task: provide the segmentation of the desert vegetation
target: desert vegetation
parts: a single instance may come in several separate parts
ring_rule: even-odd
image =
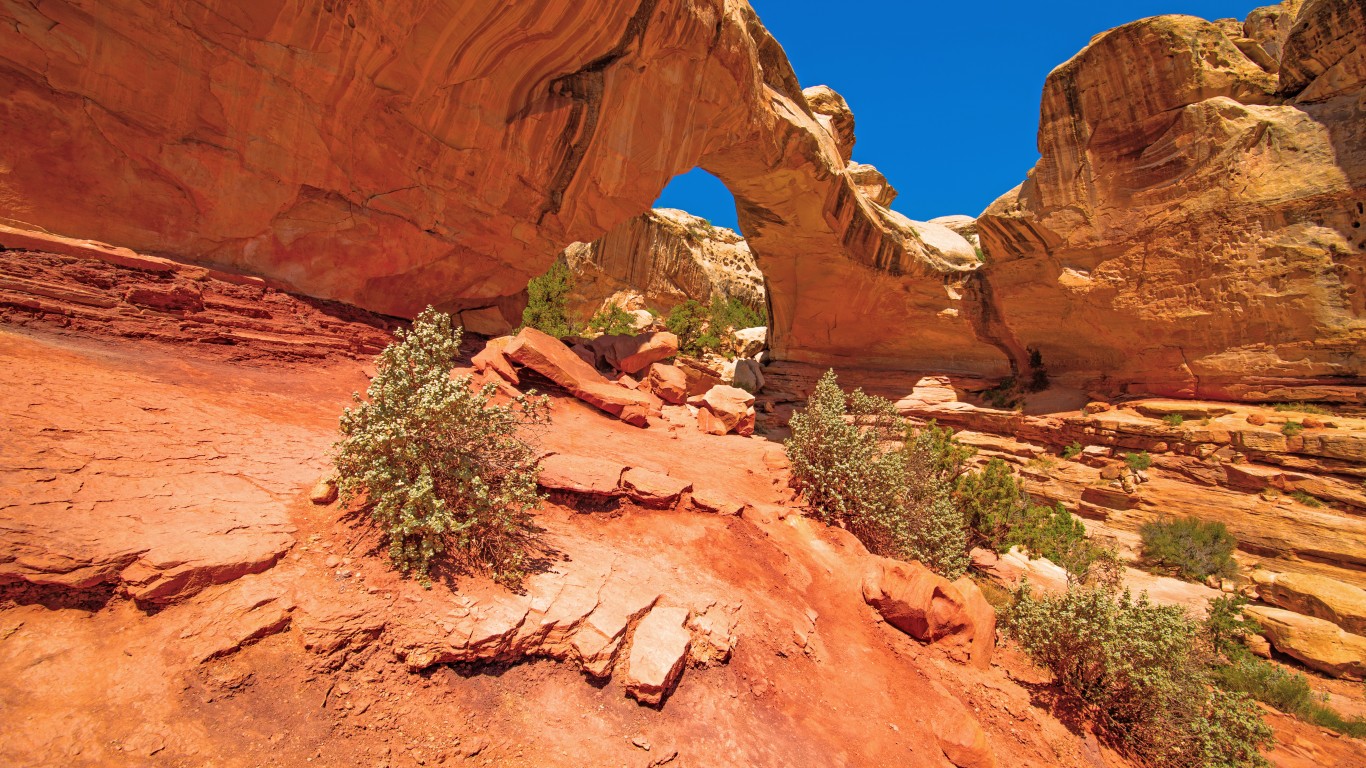
[[[1142,555],[1145,563],[1155,570],[1199,582],[1211,577],[1228,578],[1236,573],[1236,564],[1232,557],[1238,543],[1222,522],[1206,522],[1192,517],[1173,520],[1164,519],[1145,524],[1139,529],[1142,540]]]
[[[574,331],[566,309],[568,297],[573,288],[573,277],[568,265],[562,258],[554,262],[547,272],[530,280],[527,287],[528,303],[523,312],[522,325],[540,330],[556,338],[564,338],[571,335]]]
[[[388,540],[388,555],[397,568],[426,583],[437,558],[448,553],[504,583],[516,583],[524,574],[528,547],[537,532],[530,511],[542,501],[537,492],[535,452],[519,433],[525,427],[548,422],[547,401],[532,394],[518,396],[506,405],[493,404],[496,386],[474,387],[468,377],[450,377],[459,352],[461,330],[452,328],[450,316],[428,308],[380,354],[365,400],[354,394],[355,407],[346,409],[341,418],[341,439],[335,446],[338,487],[343,501],[362,503]]]
[[[765,325],[766,319],[763,314],[752,309],[736,298],[723,298],[717,295],[706,305],[691,299],[674,306],[670,311],[665,321],[666,329],[678,336],[680,352],[694,356],[713,353],[733,358],[736,346],[734,335],[735,330]]]

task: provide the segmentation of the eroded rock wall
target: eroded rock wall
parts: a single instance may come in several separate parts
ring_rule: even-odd
[[[1363,399],[1359,378],[1366,367],[1366,118],[1361,101],[1366,70],[1366,22],[1360,0],[1293,1],[1252,12],[1239,38],[1210,22],[1180,15],[1145,19],[1106,32],[1048,76],[1043,97],[1039,135],[1040,160],[1025,182],[996,201],[977,222],[989,264],[982,274],[993,309],[989,331],[1022,367],[1034,349],[1054,379],[1093,390],[1239,399]]]
[[[743,228],[774,288],[774,351],[809,359],[861,357],[871,364],[942,363],[985,371],[1005,370],[1005,357],[974,340],[952,288],[975,264],[922,243],[913,227],[875,201],[888,199],[859,185],[868,170],[849,166],[854,121],[842,99],[826,88],[804,95],[782,49],[743,0],[615,0],[590,4],[537,0],[511,5],[493,0],[327,0],[322,3],[137,0],[0,3],[0,145],[11,147],[0,167],[0,216],[33,227],[267,277],[293,290],[395,315],[412,315],[430,302],[448,310],[494,310],[515,323],[524,285],[571,242],[589,242],[648,208],[670,178],[701,164],[736,194]],[[896,332],[905,326],[924,329],[920,337]]]
[[[611,296],[623,291],[641,294],[648,308],[663,312],[689,299],[708,304],[713,295],[737,299],[758,312],[767,305],[763,276],[746,241],[731,229],[712,226],[708,221],[679,210],[657,209],[627,221],[592,243],[574,243],[563,253],[575,279],[569,307],[571,315],[588,318]]]

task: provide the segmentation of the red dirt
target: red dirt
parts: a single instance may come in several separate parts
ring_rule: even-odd
[[[439,665],[411,673],[396,653],[423,627],[463,601],[492,606],[508,594],[481,577],[458,574],[426,591],[388,569],[369,525],[334,506],[313,507],[307,493],[324,470],[339,411],[365,382],[362,364],[340,348],[307,361],[269,349],[250,364],[224,361],[221,349],[141,340],[110,341],[43,329],[57,314],[25,315],[41,328],[0,332],[0,367],[8,383],[0,408],[0,549],[0,596],[0,765],[291,766],[411,765],[948,766],[941,742],[979,722],[998,766],[1122,766],[1125,762],[1030,702],[1038,673],[1008,651],[984,671],[966,667],[886,626],[861,598],[862,550],[845,533],[812,523],[789,509],[779,445],[757,438],[704,436],[671,410],[676,426],[630,427],[567,398],[555,398],[553,427],[540,437],[545,447],[659,470],[749,503],[741,517],[633,507],[588,514],[549,504],[537,517],[558,557],[547,580],[601,566],[668,602],[719,598],[742,606],[730,663],[689,668],[660,710],[627,699],[619,678],[593,684],[571,664],[532,659],[513,664]],[[1279,765],[1359,766],[1360,744],[1277,720],[1298,742],[1277,755]]]

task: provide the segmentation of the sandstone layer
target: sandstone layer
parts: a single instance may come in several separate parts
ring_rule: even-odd
[[[1099,35],[1085,49],[1050,73],[1044,89],[1038,140],[1041,158],[1025,182],[993,203],[977,222],[989,265],[980,273],[986,335],[1008,351],[1018,372],[1041,366],[1056,380],[1087,389],[1221,399],[1275,400],[1293,386],[1296,399],[1366,399],[1358,379],[1366,368],[1366,124],[1360,107],[1366,76],[1366,17],[1357,0],[1288,0],[1280,6],[1256,10],[1239,31],[1184,15],[1140,20]]]
[[[783,51],[745,2],[658,0],[587,5],[541,0],[510,6],[493,0],[384,3],[374,0],[323,3],[136,0],[0,5],[0,145],[16,148],[0,168],[0,211],[14,223],[262,276],[303,294],[342,300],[385,314],[411,316],[427,305],[480,314],[482,328],[518,321],[524,286],[571,242],[590,242],[645,211],[672,177],[700,165],[733,191],[744,232],[773,291],[773,350],[805,359],[858,358],[876,366],[928,360],[980,373],[1005,371],[1005,357],[992,346],[969,342],[972,324],[960,311],[962,280],[977,266],[970,250],[926,243],[913,224],[884,207],[894,193],[874,169],[851,163],[854,118],[838,94],[823,88],[803,92]],[[871,326],[918,328],[918,335],[866,333]]]
[[[763,276],[746,241],[732,230],[711,225],[708,221],[679,210],[657,209],[623,223],[592,243],[574,243],[563,253],[573,274],[574,286],[568,307],[571,315],[588,318],[617,292],[640,293],[647,308],[664,315],[674,306],[691,299],[708,305],[713,296],[738,300],[757,312],[767,307]]]

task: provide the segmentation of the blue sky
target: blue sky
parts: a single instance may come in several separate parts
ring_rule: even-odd
[[[1120,2],[1066,0],[1045,3],[995,2],[929,3],[904,0],[863,1],[751,0],[759,15],[785,49],[803,87],[825,83],[844,95],[854,111],[858,131],[854,159],[877,166],[901,193],[892,207],[917,220],[955,213],[977,215],[996,198],[1020,182],[1037,159],[1036,136],[1040,95],[1047,73],[1081,49],[1096,33],[1147,16],[1181,13],[1209,19],[1246,16],[1253,8],[1271,2],[1228,2],[1220,0],[1131,0]],[[671,183],[656,205],[683,209],[736,229],[733,199],[718,180],[696,169]]]

